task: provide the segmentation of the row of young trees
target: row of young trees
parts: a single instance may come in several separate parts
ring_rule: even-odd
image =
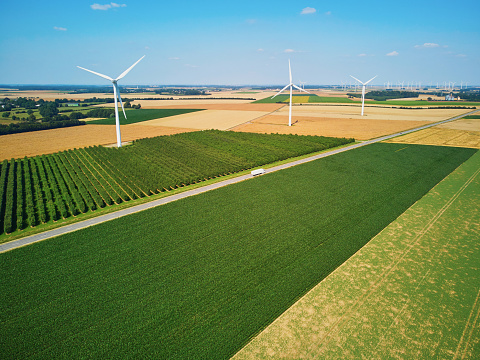
[[[3,161],[0,168],[0,232],[10,233],[16,230],[66,218],[90,211],[130,199],[119,185],[104,171],[95,168],[98,164],[93,165],[87,161],[87,167],[80,151],[68,151],[54,154],[16,160]]]
[[[66,218],[161,192],[241,170],[351,142],[353,139],[342,139],[311,136],[251,134],[210,130],[138,140],[131,146],[119,148],[107,148],[98,146],[23,159],[3,161],[0,166],[0,232],[10,233],[16,230]]]

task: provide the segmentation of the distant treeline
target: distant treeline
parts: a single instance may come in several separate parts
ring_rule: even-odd
[[[190,89],[180,88],[181,89],[175,88],[165,88],[163,89],[155,90],[156,95],[157,94],[174,95],[210,95],[212,94],[207,93],[203,90],[194,89]]]
[[[402,91],[380,91],[376,90],[374,91],[370,91],[364,96],[369,99],[372,99],[376,101],[385,101],[389,99],[410,98],[418,98],[419,94],[418,92]],[[347,96],[359,98],[361,97],[361,93],[348,93]]]
[[[460,91],[458,94],[462,100],[473,102],[480,102],[480,92],[472,92]]]
[[[85,125],[84,121],[75,120],[71,120],[67,118],[68,120],[55,121],[47,122],[31,122],[11,123],[8,125],[0,125],[0,135],[4,135],[17,133],[37,131],[57,128],[77,126],[80,125]]]

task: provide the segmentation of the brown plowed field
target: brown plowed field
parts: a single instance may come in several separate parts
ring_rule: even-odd
[[[248,132],[311,135],[354,138],[357,140],[366,140],[412,128],[422,126],[429,123],[428,121],[396,120],[397,121],[385,120],[357,119],[313,117],[303,117],[294,119],[291,127],[288,126],[288,117],[281,115],[268,115],[249,123],[240,125],[232,129],[233,131]]]
[[[22,158],[25,156],[33,156],[52,153],[69,149],[86,147],[96,145],[116,144],[116,134],[114,125],[84,125],[73,127],[47,130],[25,133],[6,135],[1,136],[0,147],[0,160],[15,158]],[[161,126],[157,126],[126,125],[121,127],[122,141],[131,141],[143,138],[174,134],[183,132],[196,131],[193,129],[167,127]]]

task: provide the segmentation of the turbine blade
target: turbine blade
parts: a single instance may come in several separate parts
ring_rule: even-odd
[[[120,102],[122,109],[123,112],[124,114],[126,120],[127,118],[124,108],[122,100],[120,95],[120,91],[118,87],[118,85],[116,82],[114,85],[116,88],[116,93]]]
[[[366,82],[364,85],[368,84],[370,82],[378,76],[377,74],[376,76]]]
[[[291,85],[292,83],[292,76],[291,69],[290,58],[289,61],[289,79]]]
[[[291,85],[293,84],[289,84],[285,86],[285,87],[272,97],[272,99],[281,93]]]
[[[356,78],[351,75],[350,74],[351,77],[363,85],[363,82]]]
[[[292,86],[299,90],[310,94],[309,92],[301,88],[296,85],[292,84]]]
[[[117,81],[124,77],[127,73],[145,57],[145,55],[143,56],[136,62],[126,70],[119,76],[114,80],[118,80]]]
[[[112,81],[114,80],[110,77],[99,73],[82,67],[78,66],[77,67],[79,68],[94,74],[98,76],[102,77],[108,80]]]

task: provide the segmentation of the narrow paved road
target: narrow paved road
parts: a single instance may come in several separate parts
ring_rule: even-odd
[[[41,233],[29,236],[0,245],[0,253],[8,251],[27,245],[81,229],[134,213],[175,201],[191,196],[210,191],[225,186],[252,178],[251,173],[238,177],[202,187],[146,203],[108,214],[99,216],[94,218]],[[374,143],[382,141],[398,136],[457,120],[463,117],[474,113],[480,110],[475,110],[468,113],[449,119],[431,124],[366,141],[342,148],[330,151],[270,168],[265,170],[267,174],[276,171],[308,162]]]

